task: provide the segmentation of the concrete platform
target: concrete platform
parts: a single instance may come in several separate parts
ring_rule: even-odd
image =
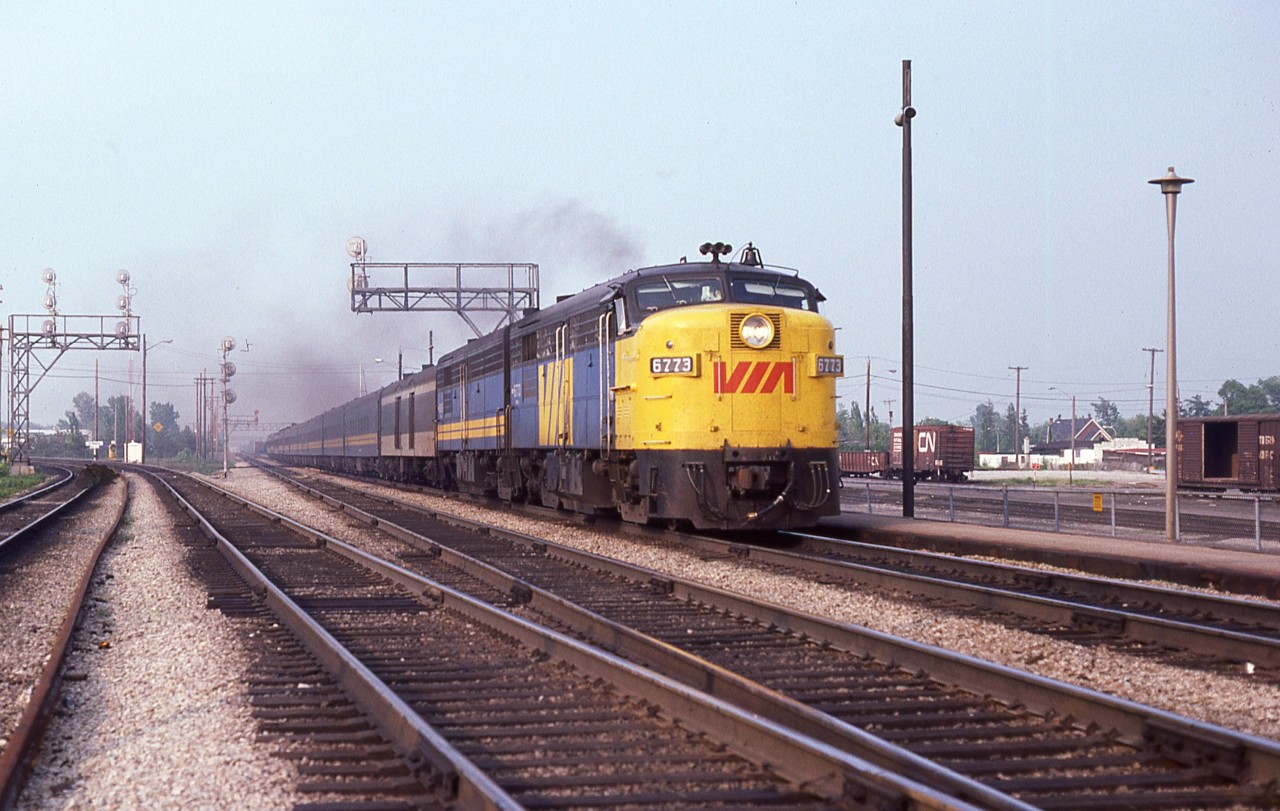
[[[1158,580],[1238,594],[1254,595],[1280,600],[1280,555],[1169,542],[1034,531],[856,513],[848,513],[823,521],[823,525],[847,528],[855,538],[871,542],[958,555],[994,557],[1052,565],[1102,575],[1142,580]]]

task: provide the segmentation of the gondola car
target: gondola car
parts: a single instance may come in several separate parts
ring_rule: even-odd
[[[877,451],[863,450],[861,451],[840,451],[839,456],[840,469],[842,475],[859,478],[887,476],[889,468],[889,454],[884,451]]]

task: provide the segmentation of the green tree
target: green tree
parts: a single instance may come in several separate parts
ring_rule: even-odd
[[[858,404],[853,404],[849,406],[841,406],[837,412],[840,450],[854,450],[863,448],[866,436],[865,431],[865,422]]]
[[[94,424],[96,408],[96,399],[87,392],[79,392],[73,399],[73,409],[86,435],[91,438],[95,435]]]
[[[1099,400],[1091,404],[1095,418],[1099,425],[1108,428],[1113,428],[1119,425],[1122,419],[1118,407],[1111,401],[1105,398],[1099,398]]]
[[[1204,417],[1213,415],[1217,410],[1213,403],[1204,399],[1198,394],[1187,400],[1184,400],[1179,403],[1179,412],[1182,417]]]
[[[32,434],[28,452],[33,457],[80,458],[84,458],[87,454],[84,435],[79,429],[78,419],[74,413],[69,411],[64,419],[59,420],[52,434],[44,433]]]
[[[978,453],[994,453],[999,451],[1001,447],[999,440],[999,425],[1000,419],[992,402],[989,400],[976,406],[974,415],[970,419],[970,424],[975,432],[975,448]]]
[[[1021,446],[1026,438],[1030,437],[1032,442],[1036,441],[1032,435],[1025,408],[1019,415],[1016,411],[1014,404],[1009,403],[999,426],[1000,445],[1002,452],[1022,454]]]
[[[147,435],[148,458],[175,458],[185,449],[194,449],[195,437],[190,428],[182,429],[178,425],[179,415],[172,403],[151,402],[149,408],[149,421],[145,428]]]
[[[1272,376],[1259,381],[1258,386],[1266,396],[1268,401],[1270,411],[1280,412],[1280,376]]]
[[[838,408],[837,413],[840,448],[844,450],[861,450],[865,448],[867,437],[867,423],[864,419],[860,408],[855,404]],[[870,450],[885,451],[889,450],[890,430],[888,425],[879,421],[873,406],[869,412],[870,432]]]
[[[102,458],[106,458],[106,447],[114,444],[117,458],[124,458],[125,444],[129,441],[140,441],[143,424],[141,415],[132,407],[128,397],[121,395],[109,397],[105,404],[99,407],[99,439],[107,444],[101,454]]]
[[[1218,393],[1223,402],[1222,409],[1219,413],[1230,415],[1264,413],[1272,410],[1272,403],[1267,389],[1263,387],[1262,382],[1247,386],[1234,379],[1226,380]]]

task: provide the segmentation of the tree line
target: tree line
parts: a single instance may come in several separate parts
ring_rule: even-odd
[[[1047,442],[1051,420],[1030,424],[1025,408],[1018,414],[1013,403],[1007,403],[1001,410],[990,399],[977,405],[967,424],[975,430],[975,452],[980,453],[1014,453],[1015,436],[1029,438],[1032,445]],[[1218,402],[1195,395],[1178,403],[1180,417],[1201,417],[1280,412],[1280,376],[1271,376],[1248,386],[1234,379],[1226,380],[1218,391]],[[1142,413],[1125,418],[1112,400],[1100,398],[1077,411],[1077,421],[1084,421],[1091,417],[1116,437],[1140,438],[1145,442],[1148,435],[1148,414]],[[841,450],[861,450],[867,443],[867,423],[857,403],[838,408],[839,442]],[[870,412],[870,450],[885,451],[889,450],[890,428],[888,424],[880,421],[873,406]],[[1165,428],[1165,408],[1159,408],[1150,418],[1150,434],[1154,443],[1162,447]],[[944,420],[928,418],[917,421],[919,425],[948,424]],[[1061,418],[1069,419],[1069,412]]]
[[[142,441],[144,431],[148,458],[190,458],[195,454],[196,438],[192,427],[179,427],[179,414],[172,403],[151,402],[147,421],[124,395],[111,397],[99,404],[91,394],[82,391],[73,398],[72,407],[57,421],[53,434],[32,434],[30,452],[34,456],[52,456],[70,458],[93,458],[93,453],[87,443],[95,437],[104,443],[98,457],[107,458],[107,449],[113,442],[121,456],[126,441]]]

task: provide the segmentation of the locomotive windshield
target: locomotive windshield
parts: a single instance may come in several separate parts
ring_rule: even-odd
[[[779,279],[743,277],[730,278],[730,299],[735,302],[770,305],[796,309],[811,310],[816,309],[810,289],[806,286]]]
[[[767,305],[806,310],[816,310],[816,297],[812,289],[806,284],[792,280],[755,276],[731,276],[728,280],[728,291],[726,295],[724,280],[716,277],[662,276],[655,280],[648,280],[635,287],[636,302],[641,312],[647,313],[679,306],[726,301],[741,303]]]
[[[712,277],[704,278],[679,277],[670,279],[664,276],[657,281],[647,282],[636,287],[636,297],[638,306],[646,313],[677,306],[721,301],[724,297],[721,279]]]

